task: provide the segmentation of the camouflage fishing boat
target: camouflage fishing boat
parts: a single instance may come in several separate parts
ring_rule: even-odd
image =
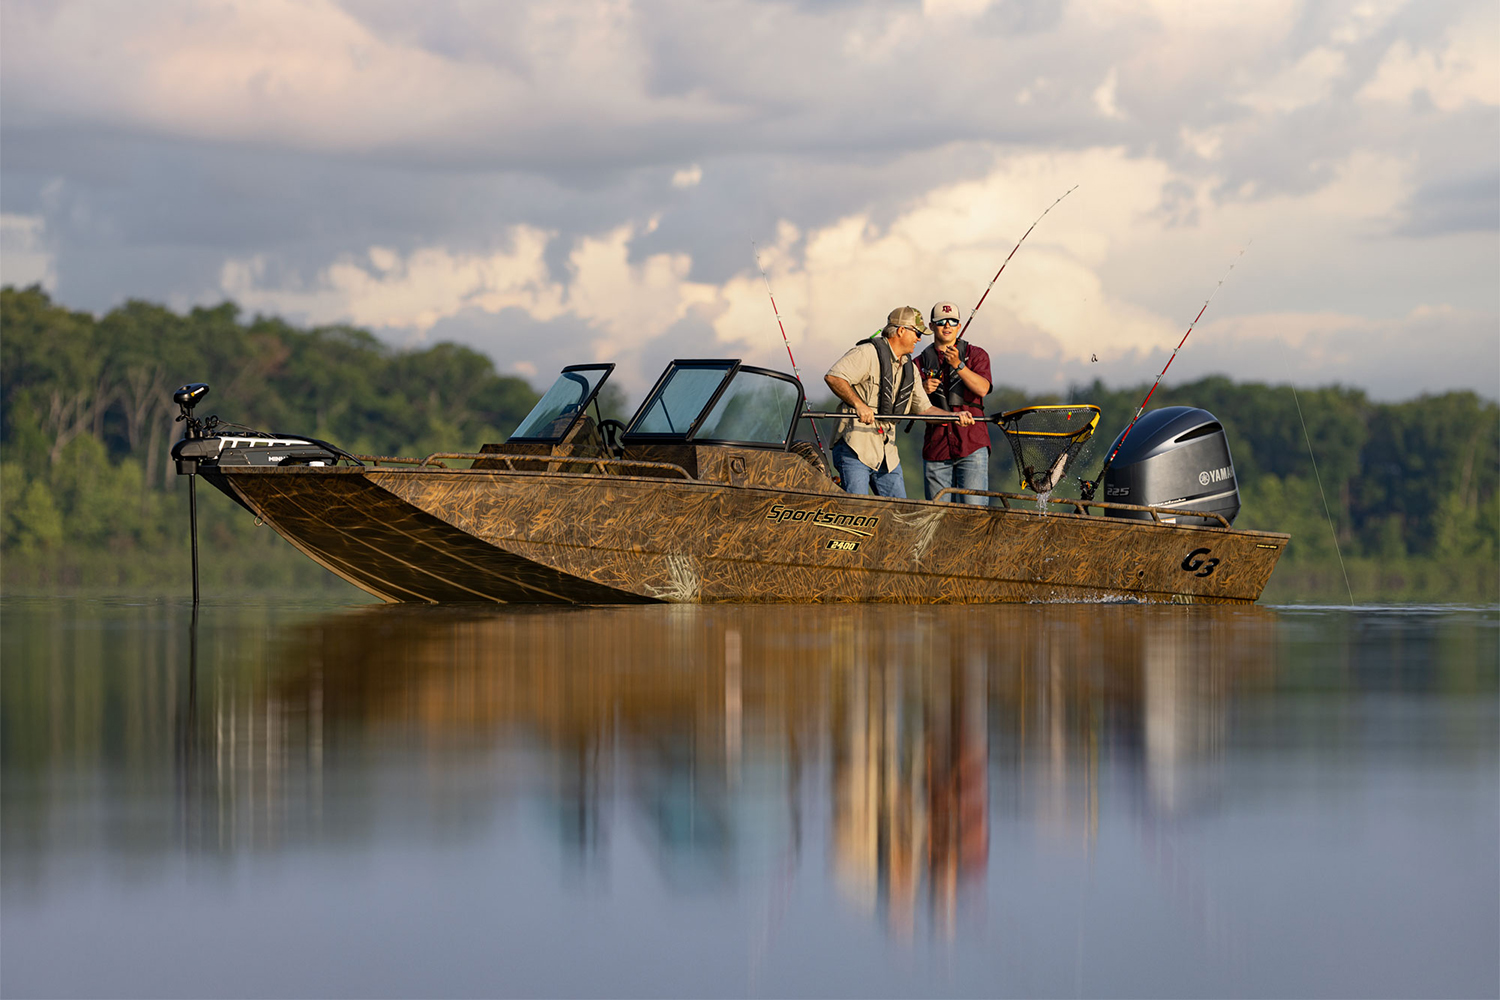
[[[480,602],[582,604],[653,602],[1100,602],[1251,603],[1260,596],[1289,536],[1232,528],[1239,499],[1223,430],[1206,411],[1177,407],[1147,413],[1109,471],[1103,503],[991,491],[989,505],[851,496],[834,483],[817,447],[795,437],[806,408],[801,384],[792,376],[730,360],[681,360],[671,363],[628,423],[602,418],[597,398],[614,365],[568,366],[507,441],[470,453],[440,453],[419,459],[356,455],[314,438],[256,432],[192,415],[208,386],[186,386],[175,395],[189,430],[173,449],[179,473],[202,476],[329,571],[387,602]],[[1039,478],[1057,482],[1060,465]]]

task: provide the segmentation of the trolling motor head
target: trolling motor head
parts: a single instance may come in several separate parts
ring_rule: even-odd
[[[195,407],[210,391],[209,385],[202,383],[192,383],[181,386],[172,394],[173,402],[179,406],[180,412],[177,421],[188,423],[185,436],[190,437],[201,436],[202,431],[200,422],[195,419],[193,413]]]

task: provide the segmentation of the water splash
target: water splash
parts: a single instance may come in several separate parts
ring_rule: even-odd
[[[1052,490],[1049,489],[1044,492],[1037,493],[1037,507],[1041,514],[1046,515],[1050,513],[1049,501]]]

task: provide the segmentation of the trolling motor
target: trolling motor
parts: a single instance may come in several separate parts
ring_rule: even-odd
[[[333,444],[314,438],[265,432],[220,419],[216,414],[199,420],[193,411],[209,393],[210,387],[202,382],[182,385],[171,397],[180,410],[175,422],[185,423],[184,436],[174,444],[171,452],[178,474],[188,476],[192,539],[194,604],[199,599],[195,485],[197,476],[239,467],[279,468],[308,467],[331,467],[344,463],[362,467],[363,461]],[[234,490],[223,486],[216,475],[208,480],[250,513],[260,517]]]
[[[185,422],[184,436],[173,446],[172,453],[179,475],[196,475],[199,462],[216,457],[218,453],[218,443],[210,440],[219,420],[213,415],[201,421],[194,416],[194,409],[210,391],[210,387],[203,383],[192,383],[182,386],[173,393],[173,402],[179,406],[180,411],[175,422]]]
[[[202,422],[194,416],[194,408],[211,390],[205,383],[191,383],[180,387],[173,395],[173,402],[179,406],[180,412],[175,422],[185,422],[184,437],[173,446],[172,451],[178,474],[189,476],[189,493],[193,603],[195,610],[200,599],[198,544],[196,521],[196,476],[200,461],[217,455],[220,443],[210,437],[218,422],[217,417],[211,416]]]

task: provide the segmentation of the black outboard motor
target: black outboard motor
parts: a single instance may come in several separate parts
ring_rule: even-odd
[[[1120,450],[1103,477],[1104,501],[1218,513],[1231,523],[1241,508],[1236,479],[1226,436],[1219,421],[1207,410],[1177,405],[1152,411],[1140,417],[1121,448],[1118,436],[1109,451]],[[1149,520],[1150,513],[1105,509],[1107,516]],[[1184,518],[1186,524],[1218,523],[1195,518]]]

